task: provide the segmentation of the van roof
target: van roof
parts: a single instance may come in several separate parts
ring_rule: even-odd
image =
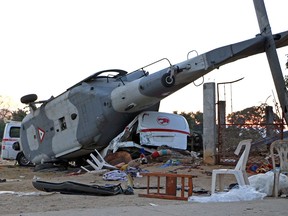
[[[139,122],[139,126],[143,129],[144,128],[158,128],[175,129],[190,132],[189,126],[186,120],[183,116],[176,114],[160,112],[148,111],[147,112],[143,112],[138,118]]]
[[[21,126],[21,122],[19,121],[8,121],[7,123],[6,121],[6,126],[19,126],[20,127]]]

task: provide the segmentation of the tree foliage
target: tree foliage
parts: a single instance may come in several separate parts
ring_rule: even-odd
[[[18,110],[14,111],[6,107],[10,107],[8,106],[4,106],[4,100],[0,95],[0,140],[2,140],[5,126],[5,123],[10,120],[17,121],[22,121],[23,119],[27,114],[27,112],[26,111],[21,109],[16,109]]]
[[[221,134],[222,146],[225,151],[229,151],[230,148],[232,153],[240,141],[244,139],[253,139],[254,141],[261,140],[267,135],[267,121],[266,110],[267,104],[260,104],[262,105],[249,107],[239,111],[231,113],[226,116],[226,125],[220,128],[222,129],[216,133]],[[194,132],[201,134],[203,134],[203,113],[199,111],[197,112],[187,112],[189,113],[173,111],[174,114],[179,114],[185,117],[189,125],[192,137]],[[273,133],[277,134],[281,132],[282,128],[282,119],[275,113],[273,113]],[[219,127],[216,128],[219,129]]]
[[[12,116],[12,114],[11,110],[10,110],[6,108],[0,108],[0,119],[5,120],[11,120]]]
[[[192,112],[188,112],[188,113],[183,112],[179,113],[180,116],[181,114],[186,119],[189,126],[190,132],[190,136],[188,137],[187,148],[189,150],[195,151],[200,153],[200,156],[203,152],[203,141],[202,137],[203,131],[203,113],[199,111],[195,112],[197,113]],[[177,111],[172,112],[175,114],[179,114],[178,113]]]
[[[18,108],[16,111],[12,111],[12,120],[17,121],[22,121],[23,119],[27,114],[27,112],[25,110],[21,109]]]
[[[266,111],[267,104],[262,104],[259,106],[253,106],[240,111],[234,112],[230,114],[228,114],[227,119],[228,124],[236,125],[237,128],[248,129],[258,130],[260,133],[260,135],[265,136],[267,120]],[[281,126],[282,120],[276,113],[273,113],[273,124],[275,124],[275,129],[277,130],[281,130]]]
[[[261,140],[267,136],[269,131],[268,128],[272,131],[274,135],[279,134],[282,130],[282,119],[275,113],[273,113],[273,125],[267,124],[267,120],[266,111],[267,104],[262,104],[259,106],[253,106],[227,115],[227,120],[226,118],[227,123],[226,127],[222,127],[221,131],[222,137],[222,143],[229,143],[230,147],[232,146],[233,148],[238,145],[239,141],[245,139],[253,139],[254,141]]]
[[[195,112],[197,113],[192,112],[184,113],[186,112],[177,113],[179,112],[175,111],[172,113],[181,115],[186,118],[187,121],[190,129],[190,131],[199,132],[197,133],[203,134],[203,113],[199,111]]]

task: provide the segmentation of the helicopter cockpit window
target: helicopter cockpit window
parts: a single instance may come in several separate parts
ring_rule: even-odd
[[[66,129],[67,129],[66,120],[65,122],[65,117],[61,117],[63,118],[59,118],[59,123],[61,130],[62,131]]]
[[[74,120],[77,118],[77,114],[76,113],[72,113],[71,115],[71,119]]]

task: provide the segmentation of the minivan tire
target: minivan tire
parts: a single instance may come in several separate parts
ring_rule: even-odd
[[[31,164],[31,163],[25,156],[23,152],[20,152],[17,156],[16,161],[17,159],[18,164],[21,166],[27,166]]]

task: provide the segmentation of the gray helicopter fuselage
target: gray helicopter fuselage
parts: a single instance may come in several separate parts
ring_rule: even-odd
[[[120,113],[113,109],[111,99],[111,92],[116,88],[126,83],[131,82],[130,77],[137,79],[145,74],[138,71],[128,76],[124,76],[121,80],[113,77],[105,76],[98,77],[82,82],[77,85],[72,87],[62,94],[55,98],[52,98],[45,102],[38,109],[31,109],[31,112],[22,120],[21,135],[21,144],[25,155],[34,163],[38,163],[47,161],[55,161],[61,159],[73,159],[87,154],[96,149],[101,149],[107,146],[108,144],[141,110],[130,113]],[[156,103],[149,107],[149,110],[158,110],[160,103]]]

